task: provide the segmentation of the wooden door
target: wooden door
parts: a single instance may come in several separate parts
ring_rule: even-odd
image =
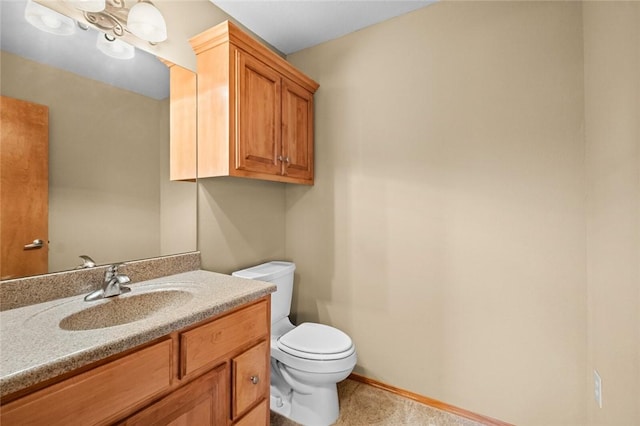
[[[119,424],[129,426],[165,425],[176,426],[213,426],[228,425],[228,373],[227,364],[223,363],[198,379],[178,389],[164,398]]]
[[[314,162],[313,155],[313,94],[291,81],[284,78],[282,92],[282,149],[284,161],[284,175],[294,178],[313,181],[313,166]]]
[[[268,174],[281,174],[282,167],[279,157],[281,153],[281,112],[280,108],[281,90],[281,77],[277,72],[260,61],[245,53],[237,50],[237,62],[238,106],[236,118],[237,122],[235,169]]]
[[[0,100],[0,240],[0,279],[4,279],[48,273],[48,107],[41,105],[2,96]],[[41,240],[43,245],[34,244],[34,240]]]

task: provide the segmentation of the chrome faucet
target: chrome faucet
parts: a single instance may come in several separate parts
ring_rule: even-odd
[[[93,301],[120,295],[131,291],[131,288],[121,285],[130,282],[130,278],[126,275],[118,273],[118,268],[124,264],[115,264],[107,267],[104,279],[103,288],[95,291],[87,295],[84,300],[87,301]]]
[[[78,257],[80,257],[83,263],[75,268],[76,269],[81,269],[92,268],[96,266],[95,262],[90,256],[86,255],[81,255]]]

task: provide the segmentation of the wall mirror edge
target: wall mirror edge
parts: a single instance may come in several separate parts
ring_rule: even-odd
[[[45,273],[30,273],[14,276],[6,276],[2,274],[0,281],[4,281],[45,275],[49,274],[74,270],[83,263],[79,256],[87,254],[95,260],[96,266],[119,262],[129,262],[166,256],[171,255],[197,252],[196,225],[197,185],[192,185],[196,181],[194,172],[193,179],[178,179],[170,180],[169,173],[169,157],[170,123],[169,112],[171,108],[168,95],[165,101],[159,99],[156,113],[163,115],[164,134],[160,135],[156,129],[154,134],[157,139],[161,139],[161,146],[158,146],[157,151],[149,156],[157,163],[163,162],[163,166],[157,168],[158,173],[155,177],[155,186],[161,187],[157,190],[156,201],[160,206],[160,211],[152,213],[152,219],[160,228],[156,236],[149,237],[144,235],[131,235],[131,240],[143,241],[149,238],[155,238],[156,250],[148,252],[134,252],[123,250],[122,255],[104,256],[98,251],[86,246],[80,247],[65,246],[66,256],[64,267],[49,266]],[[67,196],[75,191],[77,195],[92,197],[91,192],[99,194],[100,190],[92,191],[87,187],[80,187],[85,184],[72,183],[64,182],[57,178],[50,185],[51,189],[60,182],[60,186],[55,186],[53,197],[56,197],[61,193]],[[125,169],[136,169],[132,163],[124,161],[125,164],[109,167],[117,170],[104,173],[112,175],[124,175],[119,181],[116,177],[113,182],[120,184],[122,188],[133,184],[137,180],[130,177]],[[124,204],[128,204],[127,208],[116,209],[110,213],[114,216],[118,216],[121,211],[129,210],[133,211],[140,207],[132,194],[123,189],[120,194]],[[188,236],[189,241],[185,242],[186,237],[172,246],[177,238],[178,230],[171,235],[171,228],[178,222],[187,223],[182,229]],[[88,235],[86,240],[93,240],[99,244],[104,243],[101,239],[104,235],[99,238],[95,238],[104,223],[98,219],[92,228],[97,231],[92,235]],[[2,67],[3,83],[11,79],[4,80],[6,68],[11,64],[3,60],[14,53],[6,52],[3,42],[2,53],[3,59],[0,63]],[[132,228],[136,226],[116,224],[107,228],[114,233],[116,238],[123,238],[120,228]],[[51,207],[49,217],[60,207],[58,201],[50,195]],[[47,240],[54,245],[59,239],[54,226]],[[166,70],[168,86],[169,72],[167,62],[171,62],[155,54],[154,58],[163,63]],[[21,98],[8,88],[6,95],[4,90],[9,84],[3,84],[2,96]],[[104,198],[113,200],[118,198],[118,193],[110,193],[103,191]],[[5,18],[7,13],[8,5],[4,3],[0,13]],[[98,211],[110,210],[98,203],[93,208]],[[45,87],[47,83],[30,83],[35,87]],[[142,157],[142,151],[131,153],[132,156]],[[57,117],[58,109],[50,114],[51,119]],[[107,155],[98,148],[94,155]],[[106,128],[94,129],[96,133],[105,132]],[[50,163],[55,164],[56,159],[50,158]],[[113,158],[105,162],[114,164]],[[112,117],[103,119],[106,124]],[[127,246],[126,236],[122,245]],[[189,69],[179,64],[176,64],[183,69]],[[167,235],[162,235],[164,230],[168,230]],[[53,150],[51,155],[55,157],[56,153]],[[91,93],[83,96],[92,97]],[[62,212],[58,212],[59,220]],[[115,111],[120,107],[110,109]],[[83,233],[80,227],[78,233]],[[69,96],[80,95],[73,93]],[[68,181],[75,181],[72,177]],[[90,164],[85,167],[90,169]],[[86,181],[96,180],[91,178]],[[72,217],[65,220],[71,221]],[[67,222],[66,226],[72,225]],[[147,184],[154,185],[148,181]],[[102,111],[103,116],[107,115]],[[179,217],[179,221],[174,220]]]

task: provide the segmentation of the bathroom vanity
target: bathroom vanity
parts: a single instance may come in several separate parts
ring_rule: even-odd
[[[0,383],[2,392],[0,423],[4,425],[32,424],[63,425],[115,424],[130,425],[166,424],[179,425],[256,425],[269,423],[269,370],[270,294],[275,288],[269,284],[198,270],[131,285],[131,293],[109,300],[88,303],[79,295],[1,312],[2,359]],[[147,306],[134,307],[143,300]]]

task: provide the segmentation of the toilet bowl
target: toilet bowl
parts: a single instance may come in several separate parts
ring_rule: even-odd
[[[305,426],[326,426],[335,422],[339,414],[339,407],[336,383],[345,379],[352,372],[357,360],[355,348],[349,336],[336,328],[321,324],[305,322],[295,327],[289,320],[295,265],[289,262],[270,262],[258,266],[234,272],[234,276],[271,282],[277,285],[277,291],[272,294],[271,327],[271,373],[270,400],[271,410]]]

